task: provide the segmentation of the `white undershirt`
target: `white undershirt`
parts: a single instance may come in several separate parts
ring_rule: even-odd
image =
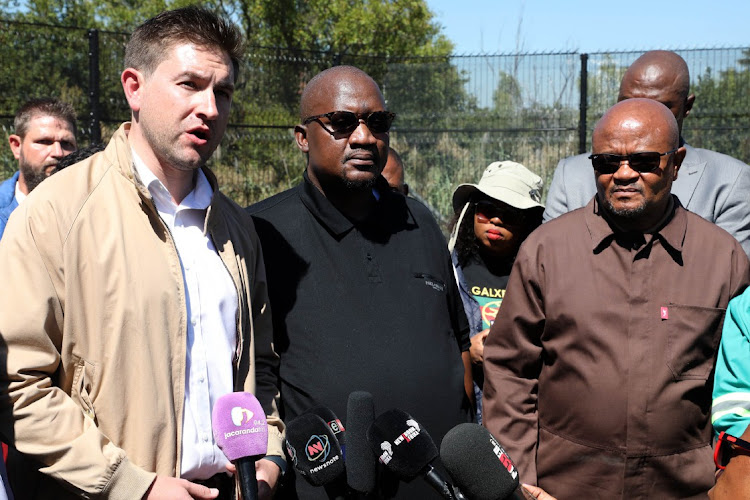
[[[27,196],[27,195],[20,190],[18,181],[16,181],[15,188],[15,197],[16,201],[19,205],[24,201]]]
[[[181,477],[187,479],[206,479],[220,472],[226,472],[225,465],[228,461],[213,439],[211,420],[211,411],[218,398],[233,391],[233,356],[236,346],[236,320],[238,301],[236,288],[210,237],[203,233],[207,211],[213,192],[202,170],[196,170],[196,185],[178,206],[174,204],[168,191],[133,150],[135,168],[143,183],[147,186],[159,214],[171,232],[180,259],[185,287],[188,318],[186,365],[186,380],[182,432]]]

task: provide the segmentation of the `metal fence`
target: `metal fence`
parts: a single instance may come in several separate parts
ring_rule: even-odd
[[[359,57],[251,46],[241,69],[227,135],[211,161],[223,190],[241,204],[250,204],[293,185],[300,180],[305,160],[293,143],[292,129],[297,120],[298,100],[305,82],[322,69],[338,64],[352,64],[365,70],[379,82],[390,109],[399,114],[391,132],[391,145],[403,155],[409,187],[447,218],[453,188],[461,182],[476,182],[487,164],[500,159],[514,159],[535,171],[548,183],[559,159],[588,149],[593,124],[616,99],[620,78],[629,64],[643,52],[513,54],[414,58]],[[106,138],[130,115],[119,82],[127,34],[56,26],[0,21],[0,127],[4,134],[0,160],[0,176],[7,177],[17,168],[6,143],[15,110],[29,97],[54,95],[73,103],[79,113],[80,145]],[[692,145],[711,148],[750,162],[750,146],[746,131],[750,123],[750,49],[744,48],[676,50],[690,66],[692,91],[697,94],[696,105],[684,125],[684,136]]]

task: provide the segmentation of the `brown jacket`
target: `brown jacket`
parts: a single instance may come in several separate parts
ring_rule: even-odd
[[[524,481],[538,484],[560,500],[585,498],[624,499],[704,498],[713,481],[710,420],[711,374],[727,303],[748,285],[748,260],[739,243],[725,231],[682,208],[676,198],[673,218],[654,235],[615,234],[599,212],[594,198],[587,206],[543,225],[524,242],[515,264],[504,301],[485,346],[485,426],[497,436],[518,466]]]
[[[0,245],[0,303],[2,310],[0,317],[0,424],[3,435],[42,474],[30,475],[27,468],[9,463],[12,485],[27,488],[18,498],[68,498],[63,487],[83,498],[140,499],[156,474],[178,477],[185,382],[187,316],[181,267],[171,235],[155,209],[146,187],[135,177],[125,123],[114,135],[106,150],[52,177],[33,192],[11,217]],[[261,249],[250,216],[216,189],[216,179],[207,168],[203,169],[215,190],[205,225],[238,290],[237,347],[235,358],[235,389],[255,393],[269,416],[269,455],[281,455],[282,427],[276,408],[277,388],[274,372],[278,359],[272,347],[271,321]]]

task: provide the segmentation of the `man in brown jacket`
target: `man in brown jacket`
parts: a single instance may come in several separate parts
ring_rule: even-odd
[[[737,240],[723,230],[684,209],[670,191],[685,153],[674,117],[664,105],[649,99],[629,99],[616,104],[602,118],[594,130],[592,160],[598,192],[588,205],[543,225],[524,242],[514,266],[504,301],[485,346],[485,426],[501,440],[521,472],[522,481],[539,485],[560,500],[586,498],[661,499],[705,498],[714,481],[709,413],[711,398],[711,374],[727,302],[748,285],[748,260]]]
[[[282,426],[276,408],[278,358],[272,347],[271,319],[262,253],[250,216],[219,192],[214,174],[204,165],[220,142],[226,129],[243,41],[237,28],[201,8],[189,7],[159,14],[135,30],[126,50],[126,68],[120,77],[133,117],[116,131],[105,150],[43,182],[11,216],[0,246],[0,362],[0,431],[15,450],[8,469],[17,498],[176,499],[229,497],[234,482],[227,474],[228,462],[212,438],[211,409],[218,398],[232,391],[252,391],[263,406],[269,423],[268,459],[256,462],[261,497],[269,500],[282,468]]]

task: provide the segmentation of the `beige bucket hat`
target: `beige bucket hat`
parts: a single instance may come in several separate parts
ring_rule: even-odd
[[[474,193],[480,192],[491,198],[496,199],[516,208],[521,209],[527,209],[536,207],[545,208],[541,203],[541,193],[543,185],[542,179],[522,165],[512,161],[498,161],[490,164],[484,172],[478,184],[462,184],[457,187],[453,194],[452,202],[453,208],[456,213],[461,211]]]

